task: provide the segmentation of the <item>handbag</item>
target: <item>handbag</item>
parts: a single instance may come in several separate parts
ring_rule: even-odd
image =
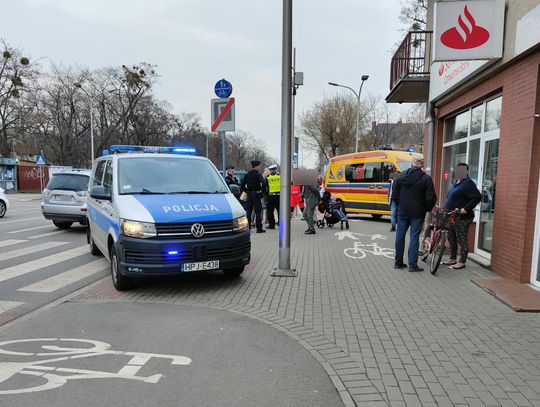
[[[239,199],[243,202],[247,201],[248,196],[246,192],[242,192]]]

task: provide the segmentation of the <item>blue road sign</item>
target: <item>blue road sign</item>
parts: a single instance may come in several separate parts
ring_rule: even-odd
[[[231,83],[224,79],[220,79],[215,85],[214,90],[217,97],[222,98],[229,98],[231,95],[233,90],[232,85]]]
[[[36,164],[40,166],[44,166],[45,165],[45,161],[44,156],[40,155],[39,155],[37,156],[36,157]]]

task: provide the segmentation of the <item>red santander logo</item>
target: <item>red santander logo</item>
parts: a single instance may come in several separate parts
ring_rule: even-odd
[[[460,14],[458,18],[458,25],[449,29],[442,34],[440,39],[443,44],[449,48],[463,50],[476,48],[486,43],[490,37],[490,33],[483,27],[476,25],[476,21],[469,11],[466,5],[463,11],[463,16]]]

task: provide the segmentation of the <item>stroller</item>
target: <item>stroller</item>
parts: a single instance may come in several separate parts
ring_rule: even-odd
[[[330,192],[325,191],[322,197],[318,206],[318,210],[323,214],[323,218],[317,221],[317,228],[324,228],[325,224],[329,227],[332,227],[339,222],[342,230],[345,224],[346,229],[349,229],[349,222],[342,202],[336,202],[332,197]]]

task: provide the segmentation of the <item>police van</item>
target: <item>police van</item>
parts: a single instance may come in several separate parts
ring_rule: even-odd
[[[117,290],[129,289],[137,278],[152,276],[175,275],[180,273],[210,270],[222,270],[226,275],[239,276],[250,261],[251,250],[249,224],[243,208],[228,188],[215,166],[206,158],[194,156],[194,150],[170,147],[130,146],[112,146],[109,153],[95,160],[89,187],[87,240],[93,255],[104,254],[110,261],[113,284]]]

